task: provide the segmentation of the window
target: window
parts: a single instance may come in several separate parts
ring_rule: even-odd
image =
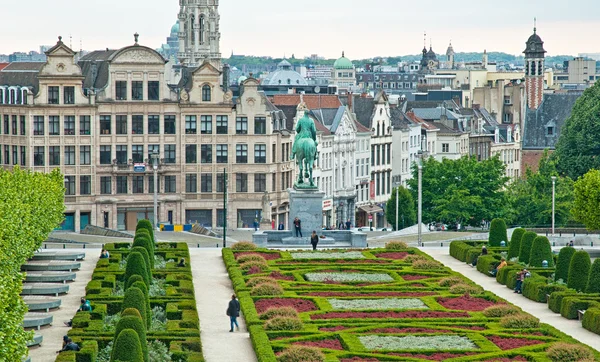
[[[26,124],[26,117],[24,116],[20,116],[20,135],[25,135],[26,133],[25,122]]]
[[[80,116],[80,135],[90,135],[91,133],[91,117],[89,116]]]
[[[119,194],[127,194],[128,192],[128,180],[127,176],[117,176],[116,179],[116,184],[117,188],[116,193]]]
[[[21,166],[25,166],[26,164],[26,147],[24,146],[20,146],[20,164]]]
[[[137,176],[133,176],[132,179],[132,193],[135,194],[140,194],[144,193],[144,176],[139,175]]]
[[[248,192],[247,183],[248,179],[247,174],[241,173],[237,173],[236,176],[236,192]]]
[[[75,116],[65,116],[64,119],[64,135],[75,135]]]
[[[154,175],[150,176],[148,176],[148,192],[152,194],[154,193]],[[160,192],[160,178],[157,174],[157,180],[156,178],[157,186],[157,193]]]
[[[154,145],[148,145],[148,157],[147,157],[150,161],[151,164],[152,162],[152,155],[155,153],[160,155],[160,145],[152,144]]]
[[[248,146],[245,144],[239,144],[237,145],[236,146],[236,163],[247,163],[248,161]]]
[[[201,192],[206,193],[211,193],[213,192],[212,183],[213,178],[211,173],[204,173],[202,174],[201,175]]]
[[[371,166],[375,166],[375,146],[371,146]]]
[[[4,152],[5,158],[4,158],[6,166],[10,164],[10,147],[7,145],[4,146]]]
[[[128,152],[127,145],[117,145],[116,148],[116,156],[117,164],[122,165],[124,165],[128,163]]]
[[[381,145],[377,145],[376,148],[376,165],[380,165],[381,163]]]
[[[158,101],[159,99],[160,94],[159,89],[159,82],[157,81],[148,81],[148,100],[154,101]]]
[[[116,92],[115,96],[116,100],[127,100],[127,81],[116,81]]]
[[[547,135],[550,136],[554,135],[554,127],[550,126],[548,127],[547,128]]]
[[[196,164],[197,162],[197,145],[195,144],[189,144],[191,145],[186,145],[186,163],[189,164]]]
[[[176,145],[172,144],[165,145],[165,147],[164,162],[168,164],[172,164],[176,163]]]
[[[43,135],[45,134],[44,129],[44,121],[45,121],[43,116],[34,116],[33,124],[34,130],[34,135]]]
[[[64,161],[64,165],[75,165],[75,146],[65,146],[64,149],[64,157],[65,155]]]
[[[258,192],[262,192],[261,193],[266,191],[266,174],[255,174],[254,177],[254,191],[258,193]]]
[[[18,130],[17,129],[17,115],[12,115],[12,133],[13,135],[17,135]]]
[[[59,87],[57,86],[49,86],[48,89],[48,104],[59,104]]]
[[[79,194],[82,195],[90,195],[91,193],[91,176],[86,175],[84,176],[80,176],[80,190]]]
[[[143,163],[144,161],[144,146],[142,145],[132,145],[132,159],[134,163]]]
[[[143,126],[144,121],[143,119],[143,115],[132,115],[132,134],[142,134],[144,133]]]
[[[255,117],[254,120],[254,134],[266,134],[266,117]]]
[[[116,118],[116,134],[119,135],[126,135],[128,132],[128,122],[127,115],[117,115]]]
[[[165,115],[164,118],[164,134],[176,134],[176,120],[175,115]]]
[[[172,175],[168,176],[164,176],[165,184],[164,188],[165,186],[164,192],[167,193],[176,193],[176,176]]]
[[[212,149],[212,145],[201,145],[201,163],[205,164],[209,164],[213,162]]]
[[[225,175],[222,173],[218,173],[216,176],[216,192],[219,193],[223,193],[226,187],[225,182]]]
[[[35,146],[34,149],[34,166],[45,166],[45,147],[43,146]]]
[[[236,120],[236,134],[247,134],[248,128],[248,124],[247,117],[237,117]]]
[[[442,143],[442,152],[444,153],[448,153],[449,151],[449,144],[447,143]]]
[[[196,193],[197,191],[197,175],[195,174],[186,174],[186,193]]]
[[[132,86],[132,100],[143,100],[143,81],[133,81],[131,82]]]
[[[205,102],[210,102],[211,100],[211,87],[208,85],[204,85],[202,88],[202,101]]]
[[[185,128],[186,134],[197,134],[197,117],[194,115],[188,115],[190,116],[185,116]]]
[[[391,144],[387,144],[386,149],[387,160],[387,164],[391,165],[392,162],[391,157]]]
[[[63,91],[64,93],[64,104],[75,104],[75,87],[71,86],[65,86]]]
[[[148,118],[148,134],[158,134],[160,133],[159,128],[160,119],[159,115],[149,115]]]
[[[264,144],[256,144],[254,148],[254,162],[257,163],[266,163],[266,145]]]
[[[216,116],[216,130],[217,134],[227,134],[228,132],[228,116],[226,115],[220,115]]]
[[[101,145],[100,148],[100,164],[103,165],[109,165],[111,164],[111,160],[112,154],[110,145]]]
[[[228,163],[228,145],[224,144],[218,144],[220,145],[216,145],[216,163]]]
[[[103,194],[112,194],[112,177],[108,176],[104,176],[100,178],[100,184],[101,188],[100,193]]]
[[[66,195],[70,196],[75,195],[75,176],[65,176],[64,180],[65,188],[65,195]]]
[[[212,116],[201,116],[201,134],[212,134]]]
[[[90,165],[91,163],[91,146],[80,146],[80,157],[79,164],[82,165]]]
[[[60,120],[59,116],[49,116],[49,135],[60,135]]]
[[[111,134],[111,116],[109,115],[100,115],[100,133],[103,134]]]
[[[274,192],[276,191],[276,173],[272,173],[272,184],[271,191]]]

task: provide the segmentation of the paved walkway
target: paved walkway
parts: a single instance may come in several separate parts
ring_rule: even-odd
[[[67,334],[70,328],[64,325],[64,322],[73,318],[80,304],[80,298],[85,295],[85,287],[91,279],[93,271],[99,258],[100,251],[92,249],[88,250],[79,249],[86,253],[85,259],[81,261],[81,268],[76,273],[76,277],[75,281],[68,283],[69,287],[69,293],[58,296],[62,301],[61,308],[50,312],[53,316],[53,322],[51,327],[45,327],[35,333],[43,335],[43,340],[41,346],[31,348],[29,352],[32,362],[54,362],[57,356],[56,352],[62,348],[62,337]],[[61,252],[61,250],[51,249],[47,251],[57,252]],[[72,252],[74,249],[68,249],[64,252]]]
[[[420,249],[453,270],[460,273],[485,289],[492,292],[500,297],[521,308],[526,312],[535,316],[541,321],[550,325],[591,347],[597,349],[600,344],[600,336],[585,329],[581,326],[581,322],[577,320],[569,320],[553,312],[548,308],[547,304],[534,302],[520,295],[516,294],[510,289],[496,282],[495,278],[488,277],[463,262],[457,260],[450,256],[448,248],[421,248]]]
[[[233,292],[233,288],[221,256],[221,249],[212,248],[204,249],[190,249],[191,262],[197,307],[200,323],[200,328],[203,351],[206,362],[220,362],[224,361],[247,362],[256,362],[257,360],[243,317],[238,318],[241,332],[229,333],[229,318],[225,314],[227,306]]]

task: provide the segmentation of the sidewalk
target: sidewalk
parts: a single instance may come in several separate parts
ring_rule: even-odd
[[[581,326],[581,322],[577,320],[569,320],[553,312],[548,308],[547,304],[534,302],[518,294],[514,294],[512,290],[496,282],[495,278],[489,277],[479,272],[465,263],[455,259],[449,255],[449,248],[428,248],[419,248],[424,252],[456,272],[460,273],[485,289],[519,307],[524,311],[540,319],[541,322],[549,324],[583,343],[598,350],[598,346],[600,346],[600,336],[585,329]]]
[[[206,362],[220,362],[224,361],[247,362],[256,362],[257,360],[243,317],[237,318],[240,326],[240,332],[229,333],[229,318],[225,313],[233,291],[232,285],[221,256],[221,249],[200,249],[190,248],[190,261],[193,277],[197,309],[200,321],[200,328],[203,353]]]

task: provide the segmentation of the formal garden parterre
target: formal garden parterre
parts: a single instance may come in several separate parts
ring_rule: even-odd
[[[232,249],[223,249],[223,256],[240,302],[259,362],[329,361],[336,362],[416,361],[579,361],[583,358],[592,361],[600,358],[599,354],[550,326],[545,324],[445,267],[417,249],[398,243],[389,243],[386,249],[304,252],[289,252],[260,249],[249,243],[240,243]]]

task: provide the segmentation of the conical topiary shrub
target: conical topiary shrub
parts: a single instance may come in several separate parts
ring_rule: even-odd
[[[136,227],[136,232],[141,229],[144,229],[148,231],[150,235],[150,239],[154,244],[154,230],[152,224],[149,220],[145,219],[143,219],[138,221],[138,223]]]
[[[122,311],[128,308],[134,308],[138,310],[141,316],[145,317],[146,327],[149,330],[150,326],[147,319],[147,304],[146,299],[143,292],[138,288],[133,286],[126,290],[123,300],[122,305]]]
[[[132,247],[142,247],[146,249],[149,257],[154,258],[154,249],[152,244],[149,238],[145,235],[141,236],[136,236],[132,245]]]
[[[507,257],[508,261],[509,260],[513,258],[518,258],[520,250],[521,240],[523,235],[526,231],[526,230],[522,228],[518,228],[513,231],[509,245],[509,249]]]
[[[573,255],[576,251],[573,247],[567,247],[562,247],[559,253],[555,273],[555,281],[562,280],[565,284],[568,278],[569,270],[571,259]]]
[[[588,293],[600,293],[600,259],[596,259],[592,265],[588,280],[587,286],[585,292]]]
[[[134,242],[136,238],[142,238],[142,237],[146,238],[150,241],[150,245],[154,251],[155,247],[155,246],[153,242],[151,241],[153,240],[151,234],[145,228],[141,228],[137,230],[134,237]]]
[[[142,318],[138,310],[134,308],[127,308],[121,312],[121,317],[129,316],[133,316],[139,318],[141,321],[142,319]]]
[[[124,329],[118,335],[115,340],[111,357],[111,362],[121,361],[122,362],[139,362],[144,361],[144,357],[139,337],[136,331],[132,329]]]
[[[139,281],[134,283],[132,286],[138,288],[143,292],[146,304],[146,316],[144,316],[146,324],[149,328],[150,328],[152,320],[152,311],[150,305],[149,294],[149,290],[145,285],[143,282]]]
[[[531,249],[529,264],[532,267],[542,267],[544,260],[548,262],[548,267],[553,267],[554,264],[551,246],[549,241],[547,237],[543,236],[537,236],[534,240]]]
[[[130,329],[134,330],[137,334],[139,338],[140,343],[145,362],[148,362],[148,347],[146,337],[146,328],[145,324],[142,319],[137,316],[128,315],[126,316],[122,316],[117,325],[115,331],[115,336],[119,336],[121,331],[126,329]]]
[[[150,282],[149,274],[147,269],[146,262],[142,255],[138,252],[131,252],[127,259],[127,263],[124,276],[124,280],[127,281],[131,276],[136,274],[141,276],[144,278],[144,282],[149,288]]]
[[[537,236],[538,235],[534,232],[529,231],[525,233],[524,232],[522,239],[521,238],[521,243],[519,255],[519,261],[523,263],[528,264],[530,259],[531,247],[533,243],[533,241]]]
[[[508,244],[508,240],[506,226],[504,219],[493,219],[491,223],[488,242],[490,246],[500,246],[502,241]]]
[[[126,290],[130,287],[137,281],[139,281],[144,282],[144,278],[141,276],[137,274],[133,274],[135,275],[131,275],[126,281],[125,286],[125,290]]]
[[[150,279],[152,279],[152,270],[154,266],[153,259],[154,258],[151,259],[147,251],[147,249],[139,246],[134,246],[131,251],[132,252],[139,252],[143,256],[146,263],[149,276]]]
[[[567,283],[568,288],[574,289],[579,292],[582,292],[586,289],[589,276],[590,269],[591,263],[589,254],[585,251],[581,250],[580,251],[576,251],[571,259]]]

